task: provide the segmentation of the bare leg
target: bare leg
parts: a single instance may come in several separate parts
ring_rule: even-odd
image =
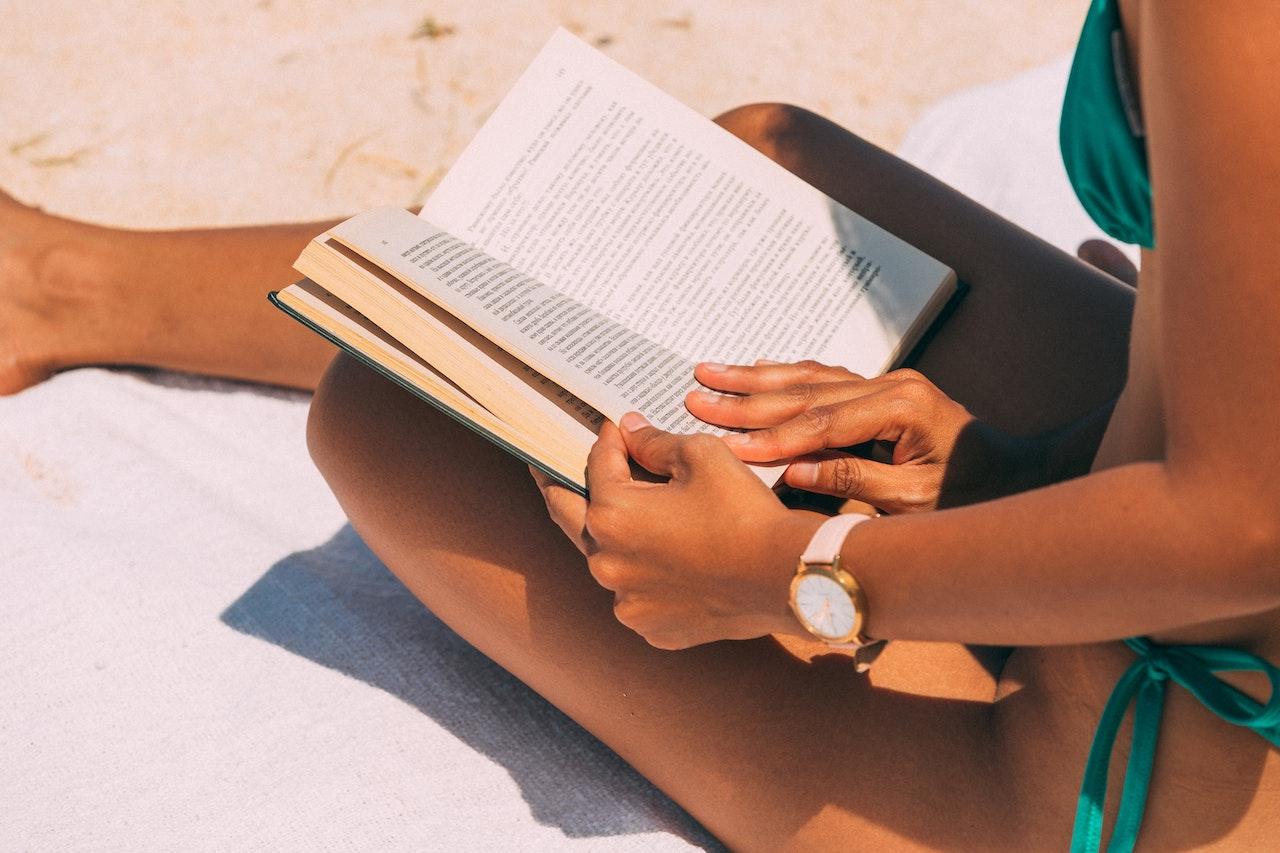
[[[733,847],[802,846],[1063,847],[1074,802],[1075,773],[1012,775],[1009,758],[1044,737],[1083,762],[1092,723],[1087,707],[1097,691],[1082,690],[1068,704],[1085,710],[1045,731],[1043,712],[1012,716],[1010,709],[1033,707],[1042,692],[1033,684],[996,706],[996,682],[962,647],[897,643],[879,662],[870,684],[855,675],[845,659],[809,644],[766,641],[715,644],[677,653],[655,651],[612,619],[610,596],[591,582],[582,560],[550,522],[522,466],[347,359],[338,359],[318,389],[308,433],[313,454],[360,534],[414,593],[463,636],[591,730]],[[720,119],[725,126],[837,197],[956,267],[974,291],[926,352],[921,366],[976,411],[1008,427],[1032,429],[1092,408],[1120,389],[1132,292],[1031,237],[909,166],[828,123],[795,109],[765,106],[739,110]],[[1034,784],[1034,812],[1010,815],[1016,789]]]
[[[333,349],[274,309],[266,302],[266,294],[299,278],[290,266],[306,242],[329,223],[161,232],[146,232],[104,228],[50,216],[0,194],[0,394],[14,393],[40,381],[58,369],[85,364],[121,364],[144,365],[313,389]]]

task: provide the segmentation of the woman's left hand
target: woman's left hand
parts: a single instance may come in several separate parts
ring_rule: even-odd
[[[687,395],[686,406],[693,415],[710,424],[746,430],[729,436],[735,455],[747,462],[792,460],[783,481],[794,488],[862,501],[890,513],[924,512],[949,504],[971,503],[1028,488],[1040,475],[1038,445],[1009,437],[976,420],[967,410],[914,370],[899,370],[868,380],[844,368],[806,361],[793,364],[762,362],[749,366],[699,364],[694,376],[711,391],[697,390]],[[845,449],[873,440],[892,443],[892,465],[852,455]]]
[[[533,472],[554,520],[587,557],[589,569],[599,584],[615,593],[615,616],[657,648],[678,649],[723,639],[746,639],[774,633],[800,633],[800,627],[788,607],[789,584],[799,555],[822,518],[814,513],[787,510],[776,497],[718,438],[707,434],[683,436],[662,432],[634,413],[622,418],[622,430],[606,422],[588,459],[589,501]],[[633,479],[628,455],[647,470],[671,479],[658,484]]]

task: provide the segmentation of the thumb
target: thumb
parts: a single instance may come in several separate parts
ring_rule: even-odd
[[[905,465],[886,464],[844,454],[799,459],[790,465],[784,475],[784,482],[793,487],[818,493],[859,500],[890,513],[917,512],[936,508],[944,466],[933,464]]]
[[[680,448],[683,437],[666,432],[653,426],[640,413],[632,412],[623,416],[619,423],[627,451],[633,460],[649,472],[664,476],[673,476],[680,463]]]

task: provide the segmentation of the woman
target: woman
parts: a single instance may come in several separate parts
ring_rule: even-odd
[[[697,377],[714,393],[691,396],[688,406],[705,421],[757,429],[740,443],[663,434],[633,417],[605,428],[590,460],[590,503],[529,475],[503,454],[343,357],[331,364],[316,393],[308,435],[313,454],[361,535],[417,596],[461,634],[591,730],[732,846],[1058,848],[1098,844],[1103,801],[1117,847],[1270,846],[1280,831],[1280,698],[1267,703],[1280,655],[1280,273],[1280,152],[1271,138],[1280,123],[1273,69],[1280,66],[1280,6],[1094,1],[1064,107],[1064,147],[1074,184],[1104,229],[1146,244],[1138,293],[1053,249],[893,157],[807,111],[772,104],[737,109],[717,121],[821,189],[953,267],[972,289],[911,371],[869,381],[824,365],[699,366]],[[10,209],[9,303],[0,308],[8,391],[72,362],[139,362],[307,386],[319,374],[325,351],[302,334],[282,331],[259,303],[262,282],[286,282],[295,249],[323,226],[122,236]],[[856,672],[850,654],[812,638],[788,604],[797,561],[825,517],[784,507],[740,463],[800,455],[786,477],[795,488],[861,500],[889,513],[852,527],[839,553],[863,591],[864,635],[891,641],[867,675]],[[225,284],[198,322],[166,309],[164,282],[194,273]],[[1133,753],[1123,796],[1104,797],[1110,732],[1134,691],[1140,707],[1135,736],[1120,731],[1110,777],[1115,792]],[[892,465],[843,455],[837,449],[876,438],[894,443]],[[628,456],[671,482],[633,483]],[[122,305],[108,289],[126,280],[144,292]],[[86,316],[73,343],[59,319]]]

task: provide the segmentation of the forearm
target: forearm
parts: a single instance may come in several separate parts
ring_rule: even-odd
[[[1061,644],[1096,641],[1156,632],[1200,622],[1255,612],[1280,605],[1280,582],[1259,568],[1275,555],[1273,540],[1214,507],[1207,495],[1194,501],[1184,488],[1177,488],[1161,462],[1125,466],[979,505],[910,516],[887,517],[854,529],[844,548],[846,563],[865,587],[871,606],[869,634],[894,639],[943,640],[1002,645]]]

